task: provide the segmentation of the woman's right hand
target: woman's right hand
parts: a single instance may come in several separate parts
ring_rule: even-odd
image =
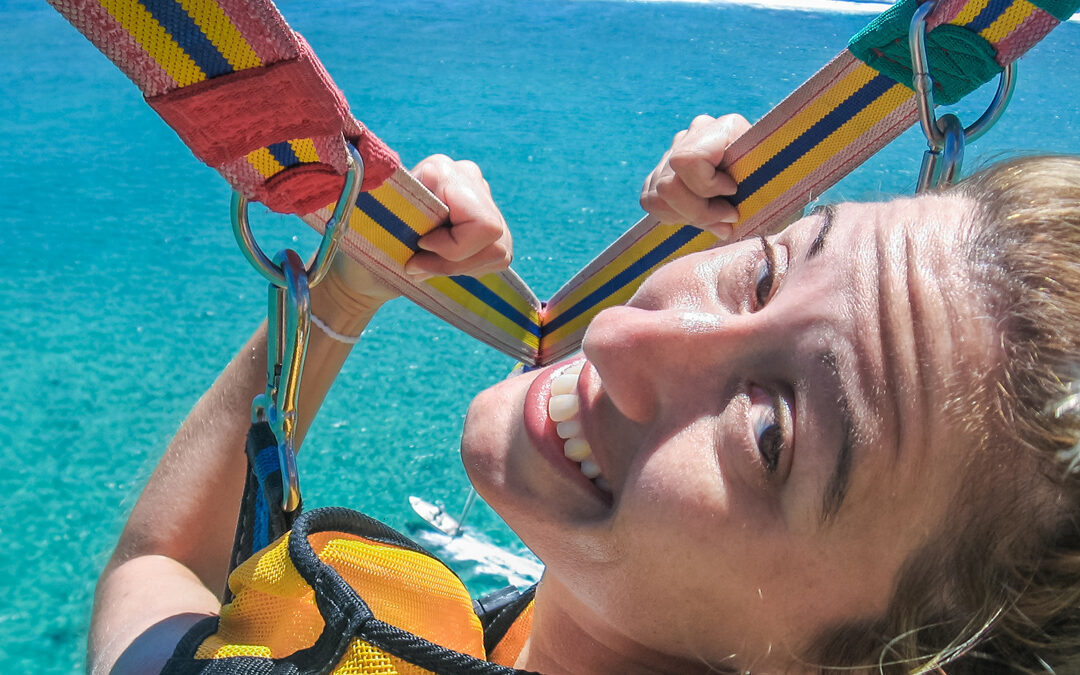
[[[688,224],[707,230],[724,240],[731,236],[733,223],[738,220],[738,211],[726,198],[735,194],[737,184],[727,172],[719,167],[729,146],[751,126],[742,115],[730,114],[717,118],[706,115],[695,117],[688,129],[677,133],[672,145],[646,180],[641,193],[641,206],[649,213],[666,223]]]
[[[406,264],[404,272],[415,282],[419,283],[434,276],[459,275],[478,276],[507,269],[512,259],[512,237],[505,221],[494,201],[488,184],[477,165],[470,161],[455,161],[444,155],[434,155],[421,161],[412,171],[413,175],[449,208],[448,221],[418,239],[419,249]],[[398,296],[398,291],[381,281],[365,267],[339,250],[326,280],[343,314],[370,313],[381,304]]]

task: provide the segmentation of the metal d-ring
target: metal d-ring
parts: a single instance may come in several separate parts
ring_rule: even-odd
[[[922,130],[932,151],[940,151],[945,145],[945,134],[936,116],[933,92],[933,83],[926,46],[926,20],[937,4],[937,0],[929,0],[918,7],[911,21],[909,29],[909,47],[912,59],[913,82]],[[1015,88],[1015,62],[1005,66],[1000,76],[997,90],[993,99],[985,112],[973,123],[964,129],[965,142],[971,143],[983,135],[998,121],[1010,102]]]
[[[328,261],[332,259],[347,228],[339,226],[357,200],[364,177],[364,164],[361,156],[351,143],[345,143],[349,158],[344,187],[330,219],[327,223],[317,252],[307,271],[310,287],[317,285],[325,276],[329,268]],[[256,270],[272,284],[278,287],[286,287],[285,275],[280,265],[274,263],[262,250],[256,241],[250,227],[247,210],[248,199],[234,190],[231,202],[231,211],[233,232],[243,254]]]

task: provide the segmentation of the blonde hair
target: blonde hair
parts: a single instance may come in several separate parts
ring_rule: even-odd
[[[1080,673],[1080,157],[1032,157],[1010,160],[976,174],[946,191],[974,203],[965,250],[956,256],[969,264],[971,279],[996,323],[996,340],[1000,345],[1000,368],[952,402],[953,419],[969,432],[976,454],[956,495],[949,523],[906,562],[898,577],[890,607],[880,619],[839,626],[822,633],[807,660],[831,665],[821,672],[945,673]]]

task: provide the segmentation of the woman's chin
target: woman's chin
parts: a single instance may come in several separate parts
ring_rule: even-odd
[[[523,400],[527,385],[523,386],[512,380],[506,380],[483,391],[475,397],[469,407],[464,424],[461,443],[462,462],[471,481],[482,497],[497,509],[498,494],[506,485],[512,445],[523,436],[522,421]]]

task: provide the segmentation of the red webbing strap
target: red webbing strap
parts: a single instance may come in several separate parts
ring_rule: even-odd
[[[364,191],[378,187],[401,166],[398,156],[352,116],[344,96],[301,36],[291,30],[271,2],[262,0],[49,0],[51,4],[136,83],[150,104],[200,160],[219,171],[240,193],[281,213],[308,214],[338,199],[347,169],[346,139],[356,146],[364,160]]]

